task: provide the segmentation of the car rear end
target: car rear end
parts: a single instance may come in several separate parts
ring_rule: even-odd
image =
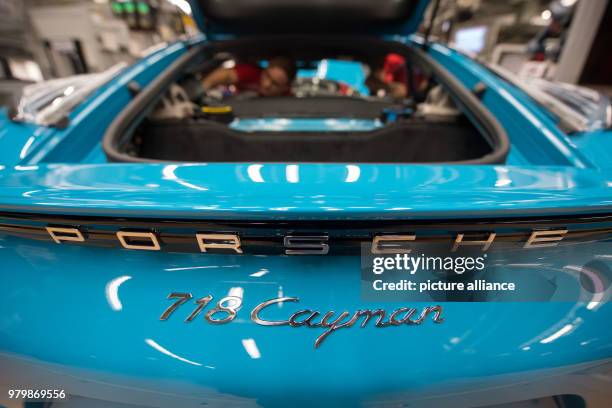
[[[528,96],[467,58],[441,45],[429,45],[426,59],[453,76],[448,81],[471,96],[456,95],[482,135],[490,135],[491,151],[503,151],[491,161],[469,163],[344,160],[319,162],[248,160],[167,161],[145,157],[122,160],[102,143],[111,130],[121,143],[151,102],[141,96],[204,39],[198,39],[159,50],[107,82],[67,116],[69,125],[63,129],[6,121],[10,134],[0,140],[4,163],[0,168],[0,382],[8,389],[61,389],[69,399],[54,404],[117,406],[414,406],[609,406],[612,307],[606,303],[610,283],[605,281],[612,227],[612,173],[574,145]],[[363,262],[381,237],[399,237],[415,243],[432,242],[449,252],[462,239],[487,242],[506,261],[495,269],[506,277],[521,270],[519,283],[529,286],[529,271],[550,270],[579,285],[589,270],[584,262],[598,261],[601,287],[590,298],[502,301],[485,295],[477,300],[436,296],[428,301],[364,297]],[[321,319],[328,314],[384,311],[385,319],[401,307],[420,311],[436,306],[441,314],[416,324],[381,325],[372,320],[339,329],[317,342],[328,328]],[[403,37],[396,42],[422,53],[419,39]],[[554,244],[552,252],[528,247],[533,244]],[[549,283],[562,292],[567,281],[560,279]],[[513,254],[529,251],[528,262]]]

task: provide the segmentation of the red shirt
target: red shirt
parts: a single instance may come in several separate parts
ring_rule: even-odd
[[[405,58],[400,55],[391,53],[386,56],[383,69],[385,81],[389,83],[390,82],[395,82],[405,84],[407,83],[407,71]]]
[[[238,80],[236,86],[239,91],[243,91],[247,90],[259,92],[261,76],[263,70],[258,66],[254,64],[244,63],[237,63],[234,68],[236,72]]]

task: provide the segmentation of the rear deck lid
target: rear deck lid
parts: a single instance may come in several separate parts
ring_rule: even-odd
[[[194,17],[200,29],[211,39],[220,39],[245,35],[294,34],[310,33],[333,34],[357,34],[408,35],[414,33],[418,28],[429,0],[244,0],[190,0]]]

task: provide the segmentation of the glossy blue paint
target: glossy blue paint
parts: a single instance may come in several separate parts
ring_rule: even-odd
[[[27,156],[31,148],[38,140],[43,139],[53,132],[51,129],[34,125],[29,123],[16,123],[9,120],[7,113],[6,108],[0,108],[0,165],[7,166],[15,165]]]
[[[281,296],[298,296],[301,302],[268,309],[263,316],[281,321],[299,309],[354,311],[363,307],[393,310],[403,303],[363,303],[359,297],[359,257],[302,257],[153,253],[146,251],[113,250],[12,238],[2,241],[3,272],[0,276],[4,295],[0,297],[0,350],[17,360],[23,357],[36,360],[41,367],[53,368],[55,375],[74,375],[110,384],[128,384],[136,378],[144,383],[132,392],[176,392],[186,386],[194,387],[193,395],[215,406],[242,397],[268,406],[285,399],[325,402],[327,395],[349,399],[341,405],[349,405],[398,393],[408,393],[399,402],[420,394],[437,396],[458,388],[462,391],[487,389],[502,375],[513,375],[515,382],[534,382],[562,367],[567,374],[573,364],[602,363],[611,356],[612,333],[606,329],[612,316],[612,304],[601,304],[594,308],[581,303],[444,303],[444,324],[427,323],[417,327],[357,328],[336,331],[315,351],[313,344],[321,329],[255,326],[248,318],[250,312],[259,302]],[[231,292],[241,294],[244,304],[233,323],[215,326],[205,322],[203,316],[188,325],[182,321],[194,307],[180,307],[168,321],[159,322],[160,313],[171,303],[165,298],[170,291],[192,292],[197,297],[212,294],[217,300]]]
[[[605,130],[601,130],[579,133],[570,136],[570,141],[597,167],[603,169],[608,169],[612,168],[612,129]]]
[[[612,205],[612,173],[568,167],[455,166],[429,165],[297,164],[290,171],[288,164],[138,164],[22,166],[0,170],[0,210],[90,214],[118,214],[140,216],[258,219],[283,218],[343,219],[350,218],[405,219],[454,217],[459,216],[480,217],[496,215],[536,215],[609,213]]]

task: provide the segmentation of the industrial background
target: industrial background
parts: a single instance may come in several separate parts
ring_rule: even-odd
[[[120,62],[132,62],[152,47],[160,46],[181,36],[194,34],[198,31],[191,17],[191,9],[187,0],[0,0],[0,104],[5,105],[27,84],[43,80],[104,70]],[[587,86],[609,94],[611,90],[612,55],[607,48],[608,41],[612,39],[612,2],[605,0],[507,0],[440,0],[435,20],[425,18],[422,32],[431,24],[431,36],[488,61],[499,64],[520,75],[534,76]]]

